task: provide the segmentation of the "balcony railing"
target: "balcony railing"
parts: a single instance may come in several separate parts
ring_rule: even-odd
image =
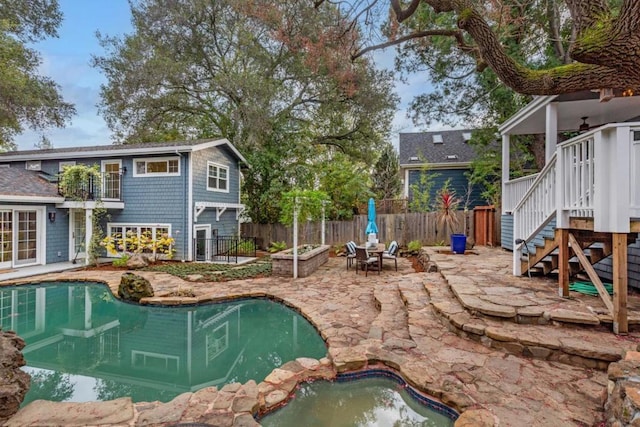
[[[257,245],[255,237],[217,236],[210,239],[193,239],[195,259],[197,261],[237,263],[240,257],[248,257],[255,258]]]
[[[68,200],[87,201],[112,200],[117,201],[122,200],[122,174],[119,172],[102,172],[99,179],[92,175],[88,175],[87,179],[69,186],[64,184],[62,179],[58,179],[58,193],[63,196]]]

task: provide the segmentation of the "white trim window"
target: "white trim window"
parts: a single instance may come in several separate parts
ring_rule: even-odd
[[[229,168],[220,164],[208,161],[207,164],[207,191],[229,192]]]
[[[139,158],[133,160],[134,166],[133,177],[147,177],[170,176],[180,176],[180,164],[179,157],[155,157],[153,158]]]
[[[152,224],[154,225],[142,224],[108,223],[106,236],[112,239],[114,252],[107,250],[107,257],[119,257],[125,254],[139,252],[146,254],[152,254],[161,259],[171,258],[166,256],[166,250],[173,252],[173,244],[166,247],[161,244],[153,244],[150,242],[162,242],[171,236],[171,224]],[[145,243],[148,243],[147,247],[140,248],[141,245],[145,247]]]

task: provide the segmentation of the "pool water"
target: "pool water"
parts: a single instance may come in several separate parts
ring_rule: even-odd
[[[93,283],[59,283],[0,288],[0,327],[16,331],[27,343],[23,353],[28,365],[24,369],[32,375],[31,387],[22,405],[37,399],[81,402],[130,396],[134,402],[157,400],[167,402],[181,393],[234,382],[261,381],[275,368],[299,357],[323,358],[326,354],[326,346],[315,328],[297,312],[281,304],[265,299],[247,299],[224,303],[184,307],[141,306],[122,302],[114,298],[106,286]]]
[[[410,396],[406,388],[400,386],[394,381],[388,378],[365,378],[344,382],[319,381],[302,385],[289,404],[258,420],[263,427],[296,427],[302,425],[309,427],[381,427],[410,426],[451,427],[455,422],[445,415],[418,402]]]

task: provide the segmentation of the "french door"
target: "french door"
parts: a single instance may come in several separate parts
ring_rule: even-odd
[[[7,268],[37,263],[40,257],[41,234],[38,226],[39,220],[38,210],[24,209],[0,209],[0,268]]]
[[[86,234],[86,214],[84,209],[72,209],[70,212],[70,217],[71,221],[70,230],[71,234],[70,239],[70,249],[69,247],[70,258],[73,260],[86,258],[86,244],[85,240]]]
[[[13,253],[13,211],[9,210],[0,210],[0,269],[8,268],[12,267]]]

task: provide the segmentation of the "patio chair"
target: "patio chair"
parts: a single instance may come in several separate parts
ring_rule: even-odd
[[[355,261],[356,255],[356,246],[355,242],[351,241],[350,241],[345,244],[346,257],[347,271],[353,264],[354,259]]]
[[[399,247],[396,240],[395,242],[395,240],[390,243],[388,250],[383,252],[382,257],[384,259],[393,259],[395,264],[395,269],[397,272],[397,254]]]
[[[367,276],[369,268],[375,268],[380,275],[380,268],[379,261],[378,257],[370,256],[366,248],[356,247],[356,255],[355,259],[356,263],[356,274],[358,274],[358,266],[365,271],[365,276]]]

